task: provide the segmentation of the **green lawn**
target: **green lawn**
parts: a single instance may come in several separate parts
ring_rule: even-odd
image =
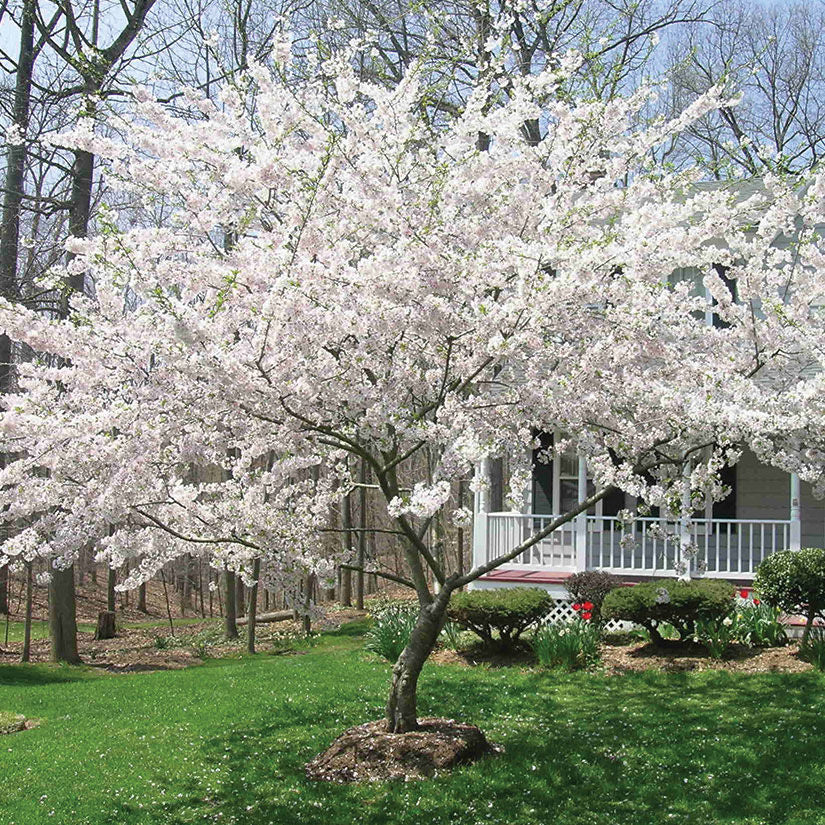
[[[22,621],[12,620],[8,622],[8,642],[22,642],[24,635],[24,624]],[[49,638],[49,625],[48,621],[32,621],[32,639],[36,640]],[[6,639],[6,632],[7,624],[4,617],[0,615],[0,644],[4,644]],[[96,630],[95,625],[79,623],[77,628],[81,632],[88,632],[92,633]]]
[[[161,629],[169,627],[168,619],[155,617],[144,621],[118,623],[118,626],[128,628],[149,628],[156,627]],[[24,633],[24,622],[17,620],[9,620],[8,625],[8,642],[22,642]],[[36,640],[49,638],[49,626],[48,621],[32,621],[32,638]],[[218,620],[201,619],[202,618],[173,618],[173,626],[180,627],[200,623],[205,621],[213,623],[220,622]],[[94,633],[96,625],[87,623],[78,623],[78,631],[86,633]],[[6,635],[6,624],[5,617],[0,616],[0,644],[5,643]]]
[[[328,636],[305,654],[215,661],[187,670],[113,676],[92,669],[0,666],[0,709],[42,718],[40,728],[0,738],[0,821],[2,825],[48,823],[248,823],[252,825],[368,823],[482,823],[578,825],[664,823],[824,823],[825,815],[825,678],[818,674],[647,673],[617,677],[428,665],[421,683],[421,710],[479,723],[506,753],[431,781],[353,786],[309,783],[302,766],[344,728],[379,716],[390,667],[362,651],[359,638],[342,633]]]

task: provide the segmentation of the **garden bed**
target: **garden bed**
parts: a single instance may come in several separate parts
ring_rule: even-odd
[[[619,646],[606,644],[601,645],[602,664],[609,673],[618,674],[633,671],[661,670],[667,672],[713,670],[723,670],[744,673],[797,673],[813,670],[812,665],[800,659],[797,647],[793,645],[765,648],[750,648],[740,645],[733,644],[721,659],[711,658],[703,646],[692,642],[673,642],[663,649],[648,643],[640,642],[635,644]]]

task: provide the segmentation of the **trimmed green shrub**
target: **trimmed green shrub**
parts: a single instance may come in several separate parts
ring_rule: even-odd
[[[456,592],[451,597],[447,612],[449,619],[477,635],[489,646],[499,643],[503,646],[510,646],[528,628],[546,616],[555,604],[549,592],[536,588],[502,588],[502,589]]]
[[[609,592],[622,584],[621,578],[610,573],[599,571],[581,571],[570,576],[565,583],[565,587],[576,603],[592,603],[591,620],[597,624],[601,624],[601,608],[605,597]]]
[[[753,588],[766,603],[787,613],[806,615],[806,624],[803,636],[803,645],[807,643],[815,617],[825,617],[825,548],[807,548],[797,551],[780,551],[766,558],[757,568]]]
[[[570,671],[590,667],[598,663],[600,656],[599,648],[600,638],[599,626],[589,621],[575,619],[567,623],[545,624],[539,627],[530,639],[530,643],[539,664],[545,667],[560,667]]]
[[[414,603],[389,603],[373,612],[373,623],[366,635],[365,648],[392,662],[396,662],[407,644],[417,619],[417,609]]]
[[[722,619],[731,611],[734,594],[733,586],[721,580],[701,579],[684,582],[673,578],[640,583],[633,586],[617,588],[608,593],[603,602],[602,615],[604,620],[612,619],[630,621],[643,627],[650,633],[651,641],[660,647],[666,642],[660,631],[660,626],[666,623],[674,626],[682,640],[690,639],[695,635],[696,621]]]

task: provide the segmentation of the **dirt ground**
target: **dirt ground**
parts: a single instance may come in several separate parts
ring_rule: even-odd
[[[602,645],[602,663],[610,674],[619,674],[631,671],[660,670],[671,672],[678,672],[702,670],[721,670],[745,673],[780,672],[800,672],[812,670],[812,665],[799,659],[797,645],[769,648],[753,649],[734,644],[720,660],[712,659],[701,645],[690,643],[683,643],[668,649],[658,649],[648,643],[639,643],[630,645],[618,646]]]
[[[246,628],[239,625],[239,640],[226,643],[222,638],[222,625],[219,619],[174,626],[174,635],[168,624],[137,628],[118,627],[116,638],[96,641],[92,632],[78,632],[78,647],[81,658],[85,664],[118,673],[176,669],[198,664],[206,658],[227,657],[246,650]],[[257,625],[256,634],[256,646],[260,651],[273,650],[287,652],[302,644],[303,629],[301,623],[288,620]],[[344,623],[364,616],[365,612],[347,608],[333,610],[312,625],[314,631],[335,629]],[[0,664],[18,663],[22,649],[22,642],[11,642],[0,646]],[[49,658],[49,639],[32,640],[31,662],[47,662]],[[159,617],[139,613],[137,621],[151,621]],[[123,618],[119,610],[118,624],[134,619]]]
[[[712,659],[701,645],[690,643],[677,643],[665,649],[658,649],[646,641],[623,645],[602,644],[601,649],[601,668],[609,674],[614,675],[634,671],[661,670],[667,672],[681,672],[703,670],[722,670],[747,673],[774,672],[802,672],[812,670],[812,665],[799,658],[797,644],[781,647],[753,649],[734,644],[721,660]],[[519,666],[533,666],[535,662],[529,650],[524,647],[518,647],[511,651],[486,651],[477,646],[463,650],[439,649],[432,654],[431,661],[442,664],[456,664],[469,667],[483,665],[494,667]]]

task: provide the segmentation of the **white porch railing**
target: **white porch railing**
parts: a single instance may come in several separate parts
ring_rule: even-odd
[[[712,577],[752,578],[757,565],[770,554],[791,547],[791,520],[775,520],[695,519],[686,524],[655,518],[638,518],[628,525],[614,517],[587,516],[584,524],[577,520],[569,522],[534,545],[510,563],[509,567],[563,571],[598,569],[625,575],[674,575],[681,563],[683,540],[688,537],[690,552],[687,559],[693,572]],[[478,517],[486,520],[476,535],[482,542],[483,556],[476,561],[488,561],[508,552],[546,526],[556,516],[507,513],[489,513]]]

